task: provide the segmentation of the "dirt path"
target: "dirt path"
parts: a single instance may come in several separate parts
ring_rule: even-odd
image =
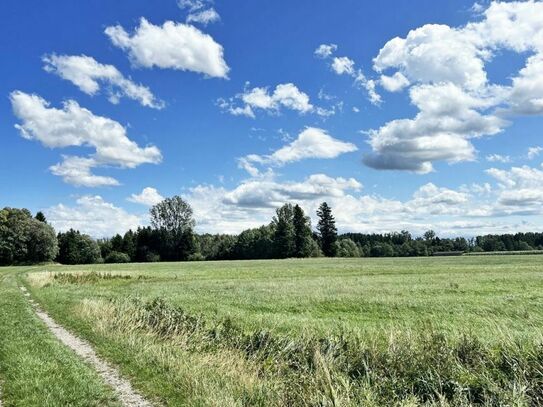
[[[28,291],[25,287],[21,286],[21,290],[32,306],[36,314],[46,325],[51,332],[65,345],[72,349],[75,353],[93,366],[107,384],[112,387],[124,407],[152,407],[151,403],[147,401],[139,394],[134,390],[129,381],[123,378],[118,371],[100,358],[93,349],[90,344],[69,332],[61,326],[56,323],[47,313],[43,311],[33,299]],[[2,403],[0,399],[0,407]]]

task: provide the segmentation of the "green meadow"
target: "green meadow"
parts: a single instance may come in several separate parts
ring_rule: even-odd
[[[1,286],[11,306],[4,305],[2,319],[22,318],[39,333],[41,327],[24,308],[20,294],[13,289],[15,282],[26,285],[39,304],[59,323],[90,342],[101,356],[116,365],[141,393],[159,404],[197,406],[274,406],[489,405],[534,406],[543,404],[543,257],[534,255],[510,256],[462,256],[456,257],[321,259],[68,266],[49,265],[24,268],[3,268]],[[18,387],[13,365],[33,369],[20,352],[33,343],[11,332],[11,340],[0,339],[0,379],[6,395],[35,391]],[[101,405],[115,404],[90,374],[85,392],[79,392],[79,397],[101,398]],[[66,375],[81,367],[75,361],[66,364]],[[44,358],[61,350],[42,350]]]

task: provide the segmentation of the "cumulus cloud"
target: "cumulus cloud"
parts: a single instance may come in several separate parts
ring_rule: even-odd
[[[387,42],[373,60],[374,70],[382,75],[380,80],[374,83],[389,91],[397,92],[408,87],[411,101],[420,111],[413,119],[397,119],[384,124],[379,130],[369,130],[369,142],[374,152],[363,159],[366,164],[379,169],[409,170],[424,173],[432,170],[434,161],[456,162],[475,159],[475,149],[470,140],[475,137],[496,135],[510,123],[504,119],[520,114],[543,114],[543,26],[539,17],[543,14],[543,2],[528,1],[524,2],[493,2],[482,10],[480,20],[461,27],[451,27],[440,24],[428,24],[410,31],[405,37],[396,37]],[[511,85],[490,83],[485,67],[502,50],[526,54],[526,65],[516,74],[511,71]],[[491,160],[499,157],[489,156]]]
[[[161,26],[155,25],[149,22],[144,18],[140,18],[140,24],[131,35],[120,25],[107,27],[105,32],[114,45],[126,51],[134,65],[149,68],[157,67],[167,69],[172,69],[202,73],[210,77],[227,78],[229,68],[224,59],[223,47],[219,44],[209,35],[204,33],[192,25],[167,21]]]
[[[157,109],[164,108],[164,102],[157,99],[149,89],[141,84],[137,84],[123,76],[115,66],[111,65],[101,64],[91,57],[84,55],[77,56],[59,55],[52,54],[43,57],[44,66],[44,70],[57,75],[66,80],[70,81],[82,91],[87,94],[92,96],[99,92],[102,85],[106,85],[110,102],[117,104],[122,96],[138,101],[141,105]]]
[[[310,113],[315,113],[322,116],[327,116],[334,113],[333,111],[314,106],[310,101],[309,96],[292,83],[278,84],[272,92],[266,87],[246,88],[243,93],[237,95],[229,100],[219,99],[219,106],[233,115],[242,115],[254,118],[256,110],[261,110],[276,114],[283,109],[293,110],[301,114]],[[236,104],[235,100],[241,100],[243,104],[240,106]]]
[[[411,82],[433,83],[450,82],[470,88],[476,88],[486,83],[487,78],[484,69],[484,58],[489,56],[481,50],[460,31],[445,25],[429,24],[409,32],[405,39],[397,37],[387,42],[374,60],[374,67],[377,72],[381,72],[389,68],[397,68]]]
[[[81,197],[76,200],[76,205],[70,206],[59,204],[44,210],[48,220],[57,231],[65,231],[71,228],[82,232],[96,238],[110,237],[117,233],[123,234],[130,229],[135,229],[144,223],[143,219],[136,215],[128,213],[123,209],[105,201],[101,196],[86,195]]]
[[[38,95],[15,91],[10,94],[10,98],[14,114],[22,123],[15,126],[19,131],[22,137],[31,140],[37,140],[47,147],[54,148],[62,148],[78,146],[94,148],[96,152],[88,158],[69,156],[64,156],[64,162],[56,165],[51,168],[54,174],[62,176],[66,182],[87,186],[114,185],[116,181],[108,177],[96,177],[89,172],[91,168],[101,166],[116,166],[122,168],[134,168],[145,163],[159,163],[162,158],[160,150],[154,146],[139,147],[136,143],[128,138],[124,127],[114,120],[104,117],[95,115],[87,109],[80,107],[78,103],[72,100],[65,101],[61,109],[50,107],[49,103]]]
[[[259,155],[253,154],[242,157],[239,161],[240,167],[246,169],[252,176],[256,176],[260,173],[254,164],[263,165],[280,166],[305,159],[330,159],[335,158],[342,154],[357,151],[356,145],[336,139],[329,135],[324,129],[308,127],[300,133],[296,139],[269,155]]]
[[[390,92],[398,92],[402,90],[410,84],[408,79],[400,72],[396,72],[394,75],[390,76],[385,75],[381,75],[379,82],[384,89]]]
[[[472,97],[460,88],[450,82],[437,85],[420,85],[410,90],[411,101],[421,110],[414,119],[400,119],[389,122],[379,129],[369,131],[369,140],[373,153],[366,156],[363,161],[372,168],[407,170],[422,173],[433,171],[432,162],[442,160],[451,163],[475,159],[475,149],[468,139],[498,133],[506,123],[503,119],[493,115],[483,115],[475,110],[486,104],[485,100]]]
[[[273,180],[263,179],[255,179],[246,181],[233,190],[224,195],[224,203],[245,207],[270,207],[274,208],[279,206],[286,202],[293,201],[300,201],[343,196],[345,191],[351,189],[358,190],[363,186],[353,178],[346,179],[342,178],[332,178],[323,174],[316,174],[309,176],[304,182],[292,182],[280,183]]]
[[[133,194],[127,199],[131,202],[141,204],[145,206],[153,206],[159,203],[165,199],[155,188],[147,187],[142,190],[140,194]]]
[[[94,187],[105,186],[115,186],[120,185],[116,179],[111,177],[92,174],[91,170],[95,167],[99,166],[99,164],[96,160],[92,158],[73,156],[63,156],[63,161],[52,166],[49,168],[52,174],[62,177],[63,181],[74,186]]]

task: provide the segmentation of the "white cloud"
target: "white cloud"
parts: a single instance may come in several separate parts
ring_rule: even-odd
[[[464,204],[468,203],[469,196],[467,192],[457,191],[443,187],[439,187],[432,183],[429,183],[422,186],[413,194],[413,198],[404,204],[404,210],[411,213],[441,215],[446,214],[453,215],[461,214],[465,211]]]
[[[286,145],[269,155],[260,155],[252,154],[244,157],[239,160],[240,167],[248,171],[251,176],[256,176],[260,173],[254,164],[265,165],[280,166],[305,159],[330,159],[335,158],[342,154],[356,151],[357,147],[351,143],[341,141],[330,136],[325,130],[311,127],[307,127],[298,136],[295,140]]]
[[[379,82],[383,88],[390,92],[398,92],[402,90],[410,84],[408,79],[400,72],[396,72],[394,75],[390,76],[385,75],[381,75]]]
[[[140,24],[132,35],[128,34],[120,25],[107,27],[105,32],[111,40],[113,44],[128,52],[131,61],[137,66],[148,68],[157,67],[202,73],[210,77],[226,78],[229,70],[223,55],[223,47],[210,36],[191,25],[167,21],[161,26],[154,25],[141,17]]]
[[[335,44],[321,44],[314,52],[314,53],[316,57],[324,59],[330,57],[337,49],[337,45]]]
[[[118,103],[121,97],[127,97],[137,101],[144,106],[160,109],[164,107],[164,102],[157,100],[148,87],[135,83],[121,74],[116,67],[99,63],[94,58],[84,55],[77,56],[57,55],[54,54],[43,57],[44,69],[48,72],[56,74],[62,78],[71,82],[86,94],[93,95],[99,92],[102,84],[106,84],[108,88],[109,100],[113,103]]]
[[[375,105],[379,105],[382,101],[381,96],[377,93],[376,88],[376,84],[375,80],[368,80],[361,70],[359,70],[355,78],[355,84],[356,84],[364,89],[368,92],[368,98],[371,103]]]
[[[347,57],[335,57],[332,62],[331,67],[334,72],[339,75],[345,74],[349,75],[353,75],[355,71],[354,66],[354,61]]]
[[[220,16],[214,8],[210,8],[208,9],[189,14],[186,20],[189,23],[193,22],[198,23],[202,23],[200,24],[206,25],[210,23],[216,22],[220,20]]]
[[[452,163],[475,159],[475,149],[468,139],[500,132],[506,122],[498,117],[490,115],[485,116],[478,113],[476,109],[486,104],[485,100],[472,97],[460,88],[450,83],[437,85],[420,85],[412,88],[410,92],[411,101],[421,110],[414,119],[400,119],[389,122],[379,129],[369,132],[369,141],[374,153],[366,156],[363,161],[371,167],[379,169],[395,169],[426,173],[433,170],[432,162],[442,160]]]
[[[368,79],[362,71],[361,69],[356,69],[354,61],[348,57],[344,56],[345,57],[335,57],[332,59],[331,68],[337,75],[346,75],[353,78],[356,85],[366,90],[368,94],[368,98],[372,104],[377,105],[381,104],[381,98],[376,89],[376,81],[372,79]],[[331,53],[325,57],[330,57]],[[320,50],[320,46],[316,52]],[[324,50],[328,50],[326,47]],[[334,47],[333,51],[335,51]]]
[[[528,148],[527,158],[530,159],[530,160],[535,158],[540,155],[541,152],[543,152],[543,147],[539,146],[534,146]]]
[[[272,92],[266,87],[256,87],[251,89],[247,88],[244,92],[229,100],[219,99],[219,106],[233,115],[242,115],[254,118],[256,110],[261,110],[276,114],[280,112],[282,108],[295,111],[301,114],[311,113],[315,113],[321,116],[327,116],[334,114],[335,110],[329,110],[314,106],[310,101],[309,96],[292,83],[278,84]],[[243,102],[243,106],[236,106],[234,99],[238,99]]]
[[[95,175],[91,173],[92,168],[99,166],[99,164],[95,159],[91,158],[72,156],[63,156],[63,161],[50,167],[51,172],[55,175],[62,177],[64,182],[76,186],[92,187],[107,186],[115,186],[120,185],[118,181],[111,177]]]
[[[183,10],[188,10],[188,14],[186,20],[187,23],[195,22],[196,23],[200,23],[204,25],[211,23],[216,22],[220,20],[220,16],[215,9],[211,6],[214,2],[207,0],[178,0],[178,6]]]
[[[445,25],[429,24],[409,32],[405,39],[397,37],[387,42],[374,60],[374,67],[377,72],[381,72],[389,68],[396,68],[411,82],[433,83],[448,82],[469,88],[476,88],[485,84],[487,80],[483,60],[487,55],[474,44],[472,40],[460,31]]]
[[[101,196],[91,196],[89,195],[78,198],[75,206],[67,206],[62,203],[44,210],[48,220],[57,231],[65,231],[71,228],[82,232],[96,238],[110,237],[117,233],[123,234],[130,229],[135,229],[144,223],[139,216],[127,213],[125,210],[105,201]]]
[[[512,161],[510,156],[505,156],[498,154],[490,154],[486,156],[486,160],[490,162],[495,162],[508,163]]]
[[[339,197],[343,196],[346,190],[358,190],[362,188],[361,184],[353,178],[332,178],[323,174],[313,174],[302,182],[292,182],[280,183],[273,180],[263,179],[255,179],[246,181],[233,190],[225,194],[224,203],[245,207],[257,207],[261,208],[270,207],[274,208],[280,206],[286,202],[293,201],[302,201],[320,199],[324,199],[327,197]]]
[[[518,76],[513,78],[513,83],[511,91],[508,98],[509,111],[517,114],[530,115],[543,114],[543,48],[540,54],[528,58],[526,65],[523,69],[521,69]]]
[[[396,37],[387,42],[373,61],[375,70],[382,74],[378,84],[390,91],[398,91],[410,86],[409,94],[412,102],[421,111],[412,119],[391,120],[378,130],[368,131],[373,153],[364,160],[368,165],[382,169],[398,169],[427,172],[433,169],[432,162],[441,160],[453,162],[474,159],[475,150],[469,138],[498,134],[508,123],[504,119],[520,114],[543,114],[543,25],[540,17],[543,13],[543,2],[535,1],[521,2],[493,2],[481,10],[481,18],[477,21],[457,28],[436,24],[428,24],[410,31],[404,38]],[[511,73],[512,80],[510,85],[489,82],[485,67],[495,56],[503,50],[526,54],[526,66],[516,74]],[[449,104],[441,101],[444,96]]]
[[[509,170],[504,170],[493,168],[486,170],[487,173],[497,180],[502,185],[504,189],[523,189],[532,188],[534,189],[543,188],[543,171],[527,166],[520,167],[513,167]]]
[[[52,148],[61,148],[77,146],[94,147],[95,153],[87,159],[80,157],[65,157],[64,163],[51,167],[54,173],[63,177],[65,181],[80,185],[115,185],[116,181],[108,177],[96,177],[89,172],[92,167],[111,165],[123,168],[132,168],[145,163],[159,163],[162,158],[159,148],[152,146],[140,147],[127,137],[125,128],[117,122],[108,118],[95,115],[72,100],[65,101],[62,109],[50,107],[47,101],[35,94],[30,95],[19,91],[15,91],[10,94],[11,103],[15,115],[22,123],[15,126],[24,138],[31,140],[38,140],[45,146]]]
[[[426,205],[431,204],[441,204],[454,205],[467,202],[467,193],[459,192],[446,188],[438,187],[432,183],[428,183],[419,188],[415,193],[414,196],[416,202],[424,201]]]
[[[159,203],[165,199],[155,188],[149,187],[144,188],[140,194],[133,194],[128,198],[128,201],[140,204],[147,206],[153,206]]]
[[[506,206],[510,206],[525,207],[530,206],[537,212],[542,213],[543,203],[543,171],[526,166],[520,167],[513,167],[509,170],[503,170],[492,168],[485,171],[498,181],[501,188],[498,199],[499,203]]]

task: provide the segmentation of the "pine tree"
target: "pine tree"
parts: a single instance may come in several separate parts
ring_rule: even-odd
[[[319,207],[317,214],[319,218],[317,229],[318,230],[321,243],[321,249],[325,256],[332,257],[336,255],[337,247],[336,249],[337,229],[335,225],[335,220],[332,214],[332,211],[329,205],[324,201]]]
[[[294,250],[294,256],[300,258],[305,257],[309,257],[313,248],[312,244],[312,234],[310,224],[310,219],[305,214],[303,210],[299,205],[295,205],[294,208],[293,218],[294,236],[295,249]]]

